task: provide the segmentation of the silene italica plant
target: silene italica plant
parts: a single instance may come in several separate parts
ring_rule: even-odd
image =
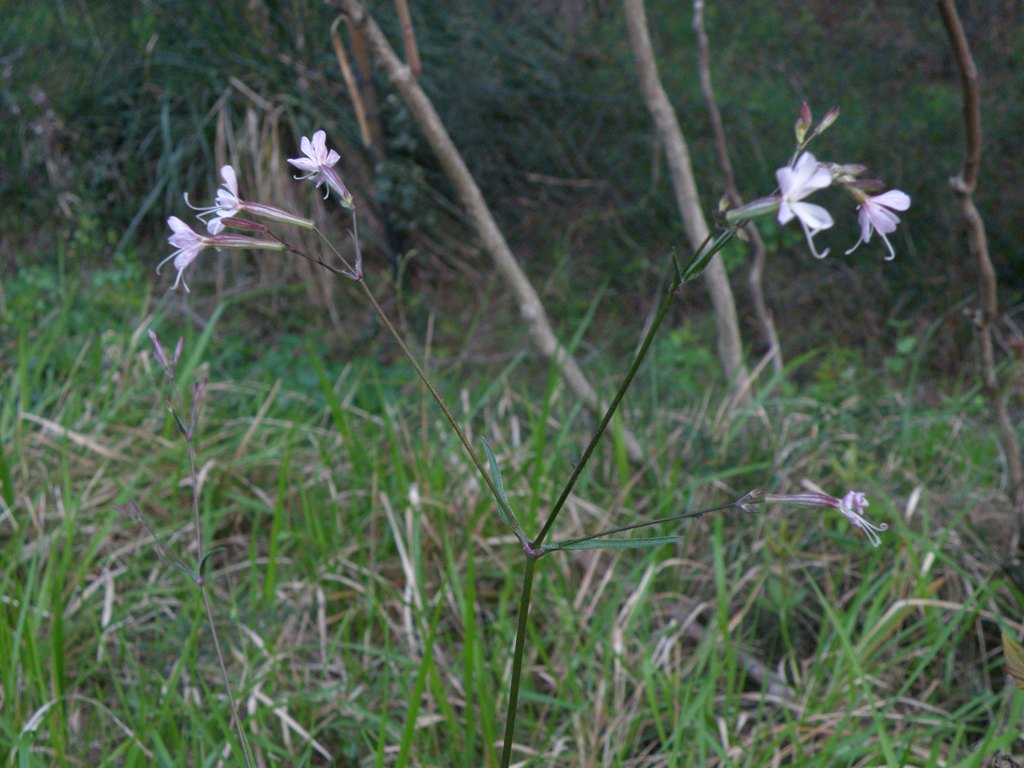
[[[840,111],[833,107],[815,127],[809,107],[804,103],[795,126],[796,146],[788,162],[776,171],[776,191],[737,209],[723,205],[716,217],[716,226],[699,248],[683,263],[673,260],[674,274],[657,312],[617,390],[539,530],[531,536],[523,529],[503,488],[500,467],[485,439],[481,439],[482,455],[477,452],[419,362],[376,299],[363,273],[354,199],[336,168],[341,156],[328,146],[323,129],[301,139],[301,156],[287,161],[302,173],[294,178],[313,183],[351,212],[354,256],[347,258],[324,235],[311,219],[266,203],[248,201],[239,194],[236,171],[229,165],[219,169],[223,183],[210,207],[192,207],[207,234],[201,234],[174,215],[167,220],[173,234],[167,240],[176,250],[159,264],[172,262],[177,274],[173,287],[189,291],[184,275],[206,248],[275,250],[309,260],[329,272],[356,283],[389,333],[393,336],[456,435],[493,498],[501,522],[513,531],[525,558],[518,610],[518,626],[509,685],[501,766],[507,768],[510,763],[533,583],[541,559],[557,552],[586,549],[628,549],[653,547],[683,539],[676,533],[625,539],[618,535],[644,528],[665,525],[732,509],[748,513],[760,504],[783,504],[836,510],[865,534],[872,545],[879,547],[886,523],[873,523],[864,515],[869,502],[863,493],[850,490],[843,498],[820,493],[779,494],[756,488],[726,504],[599,531],[583,537],[548,542],[559,516],[632,381],[674,300],[747,222],[774,215],[781,225],[798,220],[812,255],[824,259],[830,249],[818,250],[814,237],[835,224],[830,211],[806,198],[828,187],[838,187],[850,195],[856,207],[861,235],[848,254],[877,233],[887,248],[886,261],[896,256],[889,236],[901,221],[896,213],[908,210],[911,198],[899,189],[884,192],[881,180],[862,178],[867,169],[863,165],[820,161],[807,150],[809,143],[836,122]],[[194,476],[192,486],[197,562],[193,568],[171,554],[150,529],[134,500],[119,508],[150,530],[160,554],[190,579],[201,591],[243,754],[249,767],[255,765],[233,696],[216,633],[213,610],[203,578],[205,560],[199,512],[199,485]],[[154,355],[168,382],[167,405],[186,444],[193,475],[196,471],[195,433],[205,382],[194,385],[187,420],[174,374],[182,343],[170,356],[151,330]],[[287,227],[309,230],[318,235],[337,260],[332,263],[303,251],[288,240]]]

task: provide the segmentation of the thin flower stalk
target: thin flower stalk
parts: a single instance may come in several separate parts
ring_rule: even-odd
[[[660,326],[683,284],[699,275],[699,265],[704,264],[734,236],[736,230],[732,229],[722,233],[710,233],[683,269],[677,268],[674,279],[622,382],[569,478],[539,533],[530,543],[530,548],[535,552],[543,553],[543,543],[546,538],[632,382]],[[539,556],[527,553],[519,609],[503,744],[500,766],[506,768],[510,765],[517,713],[523,659],[527,632],[533,580]],[[499,498],[492,485],[491,490]]]
[[[204,548],[199,499],[200,489],[195,446],[195,438],[200,406],[206,387],[206,380],[197,381],[192,388],[192,400],[188,425],[184,423],[179,412],[182,406],[180,394],[175,382],[175,369],[183,348],[183,341],[179,339],[173,358],[169,358],[153,329],[148,332],[154,348],[154,357],[163,370],[168,383],[167,402],[179,430],[185,440],[191,481],[193,523],[196,554],[196,568],[191,568],[169,551],[146,520],[134,501],[129,501],[127,507],[115,506],[118,511],[130,516],[143,525],[150,534],[161,557],[189,577],[200,591],[218,663],[233,719],[247,768],[255,768],[255,760],[239,714],[216,625],[214,610],[204,575],[208,554],[204,553]]]

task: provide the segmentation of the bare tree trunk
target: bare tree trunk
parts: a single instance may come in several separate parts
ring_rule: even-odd
[[[698,63],[702,90],[709,111],[719,163],[724,179],[726,193],[732,206],[739,207],[744,204],[736,185],[728,151],[728,144],[721,116],[714,94],[711,76],[709,47],[703,20],[704,0],[694,0],[694,25],[698,46]],[[743,229],[748,238],[752,254],[752,260],[748,280],[754,312],[768,348],[768,356],[772,361],[776,374],[781,373],[784,368],[781,347],[771,312],[764,299],[762,280],[763,270],[766,259],[766,246],[756,225],[749,221]]]
[[[992,327],[998,316],[998,301],[996,276],[989,252],[984,223],[974,203],[973,194],[977,185],[981,154],[981,122],[977,70],[959,17],[952,0],[938,0],[938,5],[960,73],[964,99],[963,110],[965,129],[965,153],[960,173],[950,181],[966,224],[968,246],[976,261],[979,275],[980,308],[976,316],[983,387],[993,407],[1007,467],[1008,493],[1017,521],[1011,552],[1015,552],[1020,542],[1020,529],[1024,522],[1024,472],[1019,444],[996,371]]]
[[[429,99],[417,82],[409,68],[402,63],[361,0],[337,0],[337,4],[355,26],[364,32],[377,62],[410,110],[474,224],[483,246],[493,260],[499,272],[511,287],[533,341],[540,351],[557,365],[566,384],[596,416],[603,415],[604,405],[577,363],[555,336],[546,312],[536,291],[516,260],[491,213],[481,192]],[[623,436],[629,456],[634,463],[643,461],[644,453],[639,443],[629,430],[623,429]]]
[[[678,206],[691,247],[696,251],[710,232],[700,204],[687,146],[673,108],[660,82],[653,50],[648,32],[643,0],[623,0],[630,43],[636,62],[643,97],[652,116],[659,139],[665,151]],[[742,358],[742,345],[734,299],[721,258],[716,255],[708,264],[703,274],[712,302],[716,325],[719,359],[740,400],[745,403],[751,398],[746,383],[747,374]]]

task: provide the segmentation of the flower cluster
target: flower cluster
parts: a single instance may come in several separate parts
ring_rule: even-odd
[[[205,225],[208,235],[200,235],[179,218],[171,215],[167,221],[172,231],[168,241],[177,250],[158,264],[157,273],[169,260],[178,272],[173,288],[181,284],[188,293],[188,286],[184,279],[184,271],[206,247],[266,250],[295,250],[274,235],[266,226],[238,216],[244,215],[316,231],[314,221],[271,205],[245,200],[239,194],[236,172],[232,166],[226,164],[220,170],[223,183],[217,192],[214,205],[206,207],[194,207],[185,194],[186,205],[198,212],[197,218]],[[335,191],[344,207],[354,210],[353,199],[334,167],[341,158],[335,150],[326,148],[326,134],[322,130],[314,133],[312,140],[302,136],[300,144],[303,157],[287,160],[305,173],[294,178],[312,180],[317,188],[324,184],[328,192]],[[275,239],[263,239],[245,235],[225,233],[227,227],[259,232]],[[356,267],[339,270],[358,279],[359,268],[358,257]]]
[[[814,243],[814,235],[835,225],[832,216],[824,207],[803,200],[813,193],[831,186],[837,186],[848,192],[857,204],[860,239],[845,253],[850,254],[862,243],[868,243],[876,231],[888,249],[887,261],[895,258],[895,251],[887,236],[894,232],[900,220],[895,212],[908,210],[911,202],[910,197],[899,189],[872,196],[868,192],[882,189],[882,181],[858,178],[866,169],[862,165],[819,162],[806,148],[808,143],[831,125],[838,118],[838,109],[832,109],[815,129],[809,132],[812,121],[809,108],[804,104],[796,124],[797,148],[790,162],[775,172],[779,193],[725,213],[725,219],[732,224],[738,224],[771,213],[776,213],[778,222],[784,225],[795,219],[799,221],[813,255],[820,259],[828,255],[829,248],[819,252]]]

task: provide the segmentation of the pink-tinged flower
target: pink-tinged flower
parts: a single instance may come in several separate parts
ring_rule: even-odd
[[[173,259],[173,265],[178,271],[177,279],[172,287],[177,288],[180,282],[188,293],[189,289],[183,278],[184,271],[197,257],[202,250],[209,246],[221,248],[240,248],[270,250],[283,250],[287,247],[283,243],[261,240],[250,236],[231,234],[201,235],[192,230],[187,224],[176,217],[170,216],[167,221],[174,233],[167,240],[177,250],[157,265],[157,274],[164,264]]]
[[[880,545],[881,541],[877,533],[886,531],[888,527],[886,523],[878,524],[871,523],[864,517],[863,510],[870,505],[865,494],[860,492],[851,491],[841,499],[820,493],[806,493],[787,495],[765,494],[764,501],[769,502],[777,502],[803,506],[832,508],[841,512],[851,524],[863,531],[871,543],[876,547]]]
[[[830,252],[827,248],[819,254],[815,248],[812,237],[822,230],[832,227],[834,222],[827,210],[820,206],[802,201],[804,197],[820,189],[828,187],[832,181],[832,173],[826,168],[819,165],[811,153],[803,153],[792,167],[787,166],[776,170],[776,178],[780,188],[781,198],[778,215],[779,223],[785,225],[795,217],[799,220],[804,231],[811,251],[816,258],[824,258]]]
[[[893,211],[905,211],[909,208],[911,201],[910,196],[899,190],[892,190],[873,197],[863,196],[859,207],[858,219],[861,229],[861,236],[852,248],[845,252],[851,254],[860,244],[869,242],[873,231],[877,231],[885,243],[889,253],[885,260],[893,260],[895,256],[894,250],[887,236],[895,230],[900,220]]]
[[[309,179],[314,181],[316,187],[325,186],[325,200],[330,191],[334,191],[340,198],[343,205],[348,208],[354,208],[352,196],[333,167],[340,160],[340,156],[334,149],[328,150],[326,146],[326,133],[322,129],[313,134],[312,142],[303,135],[300,144],[301,151],[306,156],[286,161],[305,173],[295,179]]]
[[[221,167],[221,175],[224,181],[216,196],[216,205],[206,208],[198,208],[190,204],[186,193],[186,203],[194,210],[199,211],[198,218],[204,221],[210,234],[217,235],[242,211],[258,217],[311,229],[315,226],[311,220],[295,215],[276,207],[244,200],[239,197],[236,173],[230,164]]]

